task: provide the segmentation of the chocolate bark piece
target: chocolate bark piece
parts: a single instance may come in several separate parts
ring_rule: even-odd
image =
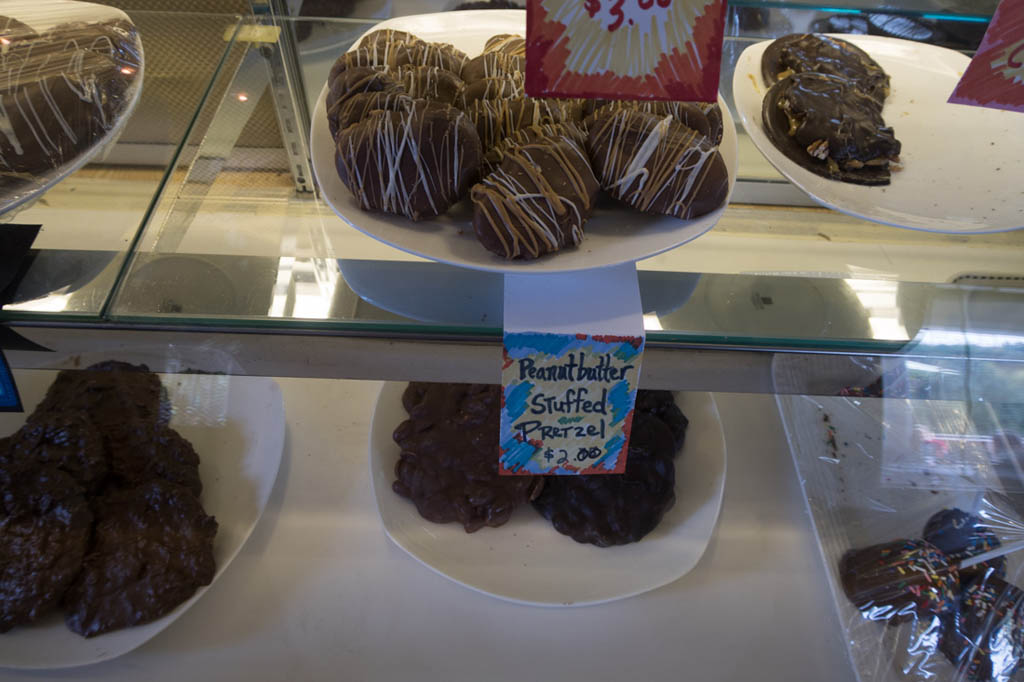
[[[525,58],[500,52],[485,52],[480,55],[467,61],[464,65],[461,74],[462,79],[468,84],[484,78],[493,77],[513,77],[517,73],[525,73]]]
[[[593,166],[603,188],[616,198],[643,212],[669,215],[684,219],[696,218],[719,208],[724,202],[728,193],[728,172],[719,152],[705,137],[681,124],[670,116],[660,117],[631,109],[605,113],[599,112],[591,119],[586,147]]]
[[[642,413],[634,413],[625,473],[618,474],[549,476],[543,489],[532,505],[546,518],[551,521],[555,529],[581,543],[588,543],[603,547],[637,542],[654,530],[675,501],[675,475],[671,436],[663,422]]]
[[[450,45],[438,43],[417,43],[413,44],[401,44],[393,49],[394,57],[388,65],[393,68],[406,65],[437,67],[449,71],[458,77],[461,73],[464,65],[469,59],[464,53]]]
[[[128,102],[129,89],[141,65],[141,56],[137,52],[135,27],[125,20],[91,23],[72,21],[38,33],[23,22],[0,15],[0,187],[7,190],[46,174],[71,161],[98,141],[112,129]]]
[[[72,477],[53,466],[9,456],[10,442],[0,440],[0,632],[5,632],[15,626],[31,623],[55,606],[80,570],[89,539],[92,516],[82,490]]]
[[[915,614],[924,616],[932,614],[943,616],[953,613],[960,586],[959,575],[956,565],[951,563],[943,552],[926,541],[918,539],[900,539],[863,548],[849,550],[841,557],[838,568],[844,592],[853,605],[870,619],[900,622],[912,618]]]
[[[493,77],[483,78],[465,86],[460,94],[458,106],[465,111],[469,110],[475,101],[497,99],[521,98],[525,96],[524,82],[521,76],[514,77]]]
[[[331,84],[326,101],[326,113],[332,137],[336,137],[337,131],[362,117],[362,112],[355,120],[351,120],[353,107],[349,107],[343,114],[342,108],[349,99],[360,94],[375,93],[386,93],[392,96],[404,94],[404,88],[392,74],[375,67],[359,66],[349,68],[339,74]],[[356,106],[353,108],[365,113],[365,107]],[[339,121],[343,117],[348,123],[342,127]],[[373,98],[363,98],[364,102]]]
[[[678,454],[683,448],[685,441],[685,436],[689,421],[677,405],[672,393],[668,391],[638,390],[635,408],[636,410],[657,418],[667,426],[672,434],[674,453]]]
[[[360,121],[340,131],[337,137],[336,164],[339,175],[364,210],[378,210],[417,220],[429,219],[444,212],[464,195],[478,175],[483,151],[477,133],[467,116],[453,107],[418,99],[411,108],[400,111],[372,111]]]
[[[454,106],[463,88],[464,84],[460,78],[450,71],[433,66],[422,66],[404,65],[397,68],[395,74],[398,82],[409,96],[416,99],[426,99]]]
[[[402,399],[409,408],[410,417],[395,430],[394,439],[403,450],[395,468],[394,492],[412,501],[423,518],[436,523],[458,522],[470,533],[486,526],[496,527],[506,523],[515,509],[535,497],[543,482],[542,477],[524,476],[501,476],[498,472],[499,445],[498,441],[501,388],[493,385],[443,384],[412,384]]]
[[[709,121],[699,106],[691,102],[675,101],[648,101],[626,100],[615,100],[604,103],[594,115],[622,110],[634,110],[656,115],[660,117],[671,116],[684,125],[698,132],[716,144],[712,138]]]
[[[956,679],[971,682],[1009,682],[1016,671],[1020,669],[1024,648],[1024,592],[996,576],[976,580],[966,587],[960,597],[957,610],[954,614],[945,618],[939,648],[947,658],[957,669]]]
[[[763,100],[762,119],[767,136],[780,151],[800,166],[823,177],[861,185],[885,185],[890,183],[890,164],[898,159],[901,147],[891,128],[885,125],[878,103],[847,79],[816,73],[802,73],[790,76],[771,87]]]
[[[791,34],[773,41],[763,53],[761,63],[763,79],[770,86],[790,75],[810,72],[836,76],[853,81],[859,89],[881,105],[889,93],[889,78],[882,68],[865,52],[847,41],[821,34]]]
[[[492,147],[515,131],[530,126],[579,120],[581,113],[578,103],[568,100],[523,98],[503,99],[477,100],[467,107],[467,113],[474,123],[485,151]]]
[[[361,121],[372,111],[407,111],[413,107],[414,100],[405,93],[404,88],[397,87],[389,90],[357,93],[337,103],[336,108],[328,113],[328,120],[332,133],[332,137],[337,141],[338,133],[352,125]]]
[[[514,56],[526,57],[525,39],[521,36],[514,34],[499,34],[487,39],[484,49],[484,53],[491,52],[498,52],[508,54]]]
[[[515,147],[506,152],[499,168],[473,187],[471,194],[474,207],[473,227],[481,244],[490,251],[506,259],[531,259],[578,244],[582,241],[585,222],[592,213],[599,187],[583,147],[568,136],[557,138],[544,138]]]
[[[715,145],[720,145],[724,135],[724,124],[721,110],[717,102],[713,103],[706,103],[702,102],[697,104],[701,109],[708,121],[710,130],[709,137]]]
[[[586,135],[581,128],[571,122],[534,125],[514,131],[507,137],[498,142],[484,154],[482,166],[482,175],[486,176],[498,169],[505,155],[513,149],[522,145],[548,139],[556,140],[564,138],[580,146],[584,145]]]
[[[149,423],[129,421],[119,425],[108,427],[104,434],[111,482],[122,487],[132,487],[157,478],[183,487],[197,497],[203,489],[199,474],[199,457],[190,442],[173,429]]]
[[[110,490],[94,502],[96,521],[92,547],[82,563],[82,570],[65,595],[66,623],[71,630],[86,637],[152,621],[165,615],[191,596],[199,586],[211,584],[215,571],[213,542],[218,527],[215,519],[206,514],[196,497],[183,487],[158,479],[154,479],[135,487]]]

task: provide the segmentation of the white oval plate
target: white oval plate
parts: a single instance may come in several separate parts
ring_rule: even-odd
[[[728,198],[721,208],[698,219],[685,221],[670,217],[649,215],[623,208],[610,200],[601,201],[586,225],[585,238],[580,246],[531,261],[515,262],[500,258],[480,246],[471,223],[472,209],[467,199],[459,203],[447,213],[433,220],[416,222],[383,213],[362,211],[337,174],[334,161],[334,145],[327,125],[325,103],[328,87],[325,83],[312,113],[311,150],[313,170],[323,198],[339,217],[354,228],[397,249],[432,260],[485,271],[522,273],[565,272],[610,266],[640,260],[668,250],[694,239],[712,228],[724,212]],[[399,17],[379,23],[372,30],[387,28],[408,31],[426,40],[451,43],[471,55],[480,54],[487,38],[499,33],[525,34],[525,12],[520,10],[475,10]],[[737,171],[735,127],[728,108],[719,95],[723,119],[724,135],[719,149],[729,173],[729,196],[734,186]]]
[[[528,504],[517,510],[505,526],[466,533],[460,524],[435,524],[421,518],[412,502],[397,495],[391,487],[400,450],[391,437],[395,428],[408,417],[401,403],[405,383],[384,383],[373,416],[370,438],[370,470],[376,501],[386,534],[392,541],[425,566],[463,586],[507,601],[540,606],[581,606],[612,601],[649,591],[676,580],[694,568],[712,536],[721,506],[726,470],[725,440],[715,402],[710,393],[679,393],[676,400],[690,421],[683,452],[676,459],[676,502],[655,530],[636,544],[605,548],[581,544],[558,532]]]
[[[29,202],[45,193],[55,185],[91,161],[117,140],[131,116],[141,95],[145,68],[144,52],[141,38],[137,34],[135,46],[139,55],[138,71],[125,95],[126,103],[122,108],[114,125],[99,139],[68,162],[46,173],[34,182],[27,185],[14,187],[11,193],[0,197],[0,216],[25,206]],[[76,9],[84,15],[83,20],[101,20],[120,19],[131,22],[130,17],[122,11],[112,7],[75,2],[67,4],[73,13]],[[61,16],[66,10],[62,7],[59,12],[53,11],[50,16]],[[43,7],[39,10],[46,16],[47,8]],[[13,213],[6,218],[13,219]]]
[[[733,90],[738,117],[757,148],[776,169],[819,204],[853,216],[898,227],[941,233],[982,233],[1014,230],[1024,227],[1024,199],[1018,178],[1024,177],[1024,117],[1020,113],[946,103],[970,60],[954,50],[881,36],[837,35],[868,52],[891,77],[891,90],[882,115],[902,144],[901,170],[893,172],[890,186],[878,187],[860,186],[820,177],[790,160],[769,141],[762,124],[762,101],[767,89],[761,75],[761,56],[771,40],[749,45],[739,57],[733,76]]]
[[[191,442],[200,456],[200,473],[203,486],[201,500],[207,513],[215,517],[220,527],[213,543],[216,568],[214,582],[219,579],[249,537],[263,511],[276,478],[284,446],[285,416],[280,388],[271,378],[198,374],[160,375],[174,408],[171,425]],[[23,669],[53,669],[93,664],[120,656],[143,644],[171,624],[208,590],[208,586],[199,588],[194,595],[169,614],[153,622],[86,639],[66,628],[62,613],[56,612],[35,625],[14,628],[0,637],[0,667]],[[18,372],[16,378],[25,409],[30,412],[41,399],[57,374],[53,371],[31,370]],[[4,414],[0,416],[0,434],[7,435],[22,425],[26,415]]]

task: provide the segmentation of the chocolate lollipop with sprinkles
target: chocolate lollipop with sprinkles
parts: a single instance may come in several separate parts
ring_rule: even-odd
[[[943,615],[951,614],[955,608],[959,584],[959,573],[956,565],[939,549],[930,543],[919,539],[901,539],[845,552],[839,563],[840,577],[845,595],[869,620],[884,620],[893,623],[909,620],[916,615],[938,614]]]
[[[929,518],[923,530],[923,538],[943,551],[952,562],[958,563],[969,558],[1000,547],[1001,543],[995,533],[984,525],[978,516],[955,508],[941,510]],[[1001,556],[972,567],[961,569],[961,581],[965,584],[969,583],[975,578],[988,572],[1001,578],[1006,577],[1006,558]]]

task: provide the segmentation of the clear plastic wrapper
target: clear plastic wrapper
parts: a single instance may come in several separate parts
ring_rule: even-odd
[[[1024,453],[988,422],[979,428],[966,402],[894,398],[778,396],[778,401],[794,460],[805,493],[854,670],[862,682],[921,680],[967,682],[1024,680],[1024,502],[1017,466]],[[1005,554],[971,566],[972,558],[1001,552]]]
[[[0,4],[0,215],[26,202],[86,162],[117,135],[141,88],[143,65],[142,43],[129,17],[116,8],[69,0],[8,0]]]

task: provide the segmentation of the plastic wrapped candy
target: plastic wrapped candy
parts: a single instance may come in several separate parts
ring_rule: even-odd
[[[134,26],[125,13],[105,6],[68,0],[9,0],[0,5],[0,214],[14,208],[79,166],[115,135],[136,97],[142,81],[143,58],[141,44]]]

